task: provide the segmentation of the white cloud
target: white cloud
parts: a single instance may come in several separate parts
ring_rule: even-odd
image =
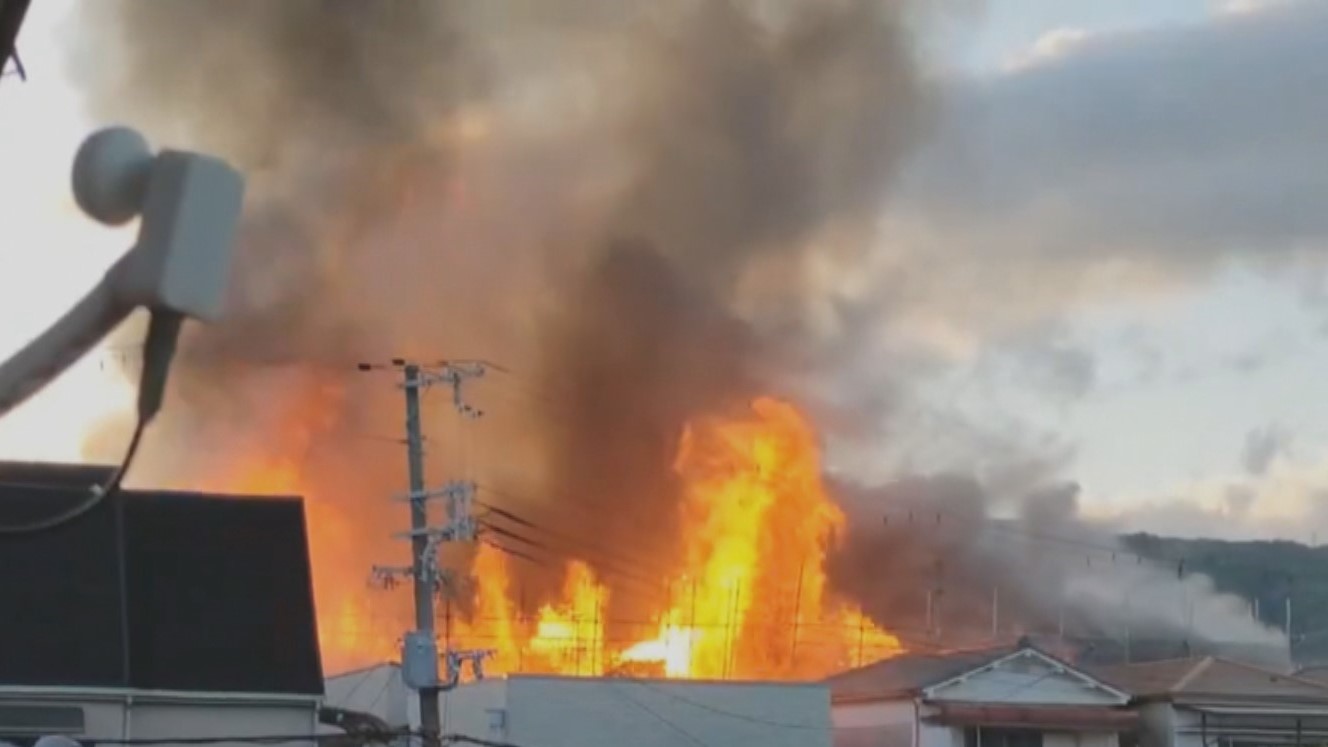
[[[1223,15],[1243,15],[1264,12],[1287,4],[1289,0],[1219,0],[1215,3],[1217,13]]]
[[[955,81],[947,91],[941,129],[917,160],[886,211],[886,249],[894,258],[878,279],[888,315],[917,306],[948,315],[959,328],[988,329],[1040,321],[1087,302],[1119,302],[1203,280],[1225,261],[1284,262],[1328,248],[1328,150],[1322,147],[1323,122],[1328,122],[1328,97],[1319,95],[1321,71],[1328,67],[1328,2],[1288,4],[1253,15],[1215,18],[1203,24],[1109,34],[1013,74]]]
[[[859,315],[883,344],[865,349],[859,368],[879,370],[913,354],[934,362],[900,376],[890,412],[896,423],[878,453],[912,452],[962,440],[971,420],[1008,424],[1023,432],[1073,434],[1048,404],[1048,379],[964,382],[976,361],[1042,350],[1043,374],[1059,376],[1070,394],[1121,380],[1121,365],[1087,340],[1082,351],[1040,345],[1077,317],[1101,310],[1159,306],[1141,302],[1210,287],[1232,266],[1258,270],[1296,267],[1301,274],[1322,272],[1328,241],[1328,151],[1321,146],[1328,99],[1319,95],[1321,71],[1328,68],[1328,3],[1300,2],[1271,5],[1256,13],[1214,15],[1203,22],[1087,36],[1063,29],[1044,38],[1037,62],[1004,74],[955,80],[947,87],[940,128],[886,208],[883,249],[891,261],[853,269],[858,298],[879,304],[877,312]],[[1204,341],[1192,336],[1158,350],[1148,366],[1155,373],[1208,354]],[[1268,423],[1264,420],[1230,422],[1231,432],[1204,440],[1217,464],[1235,466],[1236,447],[1249,429]],[[1132,458],[1109,441],[1080,449],[1105,454],[1126,473]],[[957,391],[984,405],[949,424]],[[1198,377],[1227,375],[1231,365],[1195,373]],[[1210,406],[1245,412],[1230,400],[1215,399]],[[1258,305],[1227,315],[1259,315]],[[932,409],[906,422],[898,414]],[[1172,494],[1148,490],[1147,497],[1159,501]],[[1185,474],[1190,468],[1179,467],[1160,480]],[[1286,296],[1283,279],[1270,292]],[[1064,451],[1064,439],[1050,439],[1054,449]],[[1166,401],[1157,418],[1166,429]],[[858,370],[846,365],[848,386]]]
[[[1328,540],[1328,452],[1309,462],[1281,459],[1274,461],[1264,476],[1253,476],[1243,473],[1211,476],[1149,495],[1117,497],[1109,502],[1095,502],[1089,511],[1090,517],[1112,523],[1124,530],[1179,536],[1202,536],[1236,540],[1288,538],[1304,542]]]
[[[1064,27],[1048,31],[1039,36],[1030,47],[1009,59],[1003,66],[1003,70],[1008,73],[1015,73],[1045,63],[1051,62],[1068,54],[1078,47],[1092,36],[1088,29]]]

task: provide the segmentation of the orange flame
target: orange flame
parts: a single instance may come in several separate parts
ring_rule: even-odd
[[[674,677],[788,679],[815,677],[902,651],[899,639],[872,623],[859,609],[827,593],[824,563],[846,518],[825,491],[816,434],[806,419],[791,404],[763,397],[737,416],[699,418],[683,431],[674,468],[686,489],[681,509],[682,551],[680,565],[652,599],[654,621],[628,635],[609,636],[624,625],[610,618],[610,587],[582,560],[566,564],[561,594],[529,617],[522,614],[523,601],[514,598],[507,557],[494,547],[480,543],[470,562],[474,585],[466,615],[454,615],[449,604],[441,628],[450,646],[494,651],[485,671],[598,675],[622,672]],[[331,411],[341,392],[327,390],[311,393],[307,402],[291,404],[282,457],[256,457],[227,483],[227,488],[254,494],[306,494],[323,656],[328,671],[398,657],[401,632],[411,625],[408,594],[374,594],[362,582],[384,544],[360,515],[326,496],[347,492],[345,466],[311,464],[306,456],[311,430],[309,414]],[[385,530],[400,517],[381,517]]]
[[[485,547],[471,569],[478,582],[477,606],[499,632],[484,638],[497,647],[496,668],[505,671],[550,671],[568,674],[601,674],[618,669],[648,671],[672,677],[715,678],[793,678],[818,676],[843,667],[900,653],[899,639],[874,625],[857,607],[827,599],[824,566],[826,553],[846,519],[824,490],[814,430],[792,405],[764,397],[752,403],[750,414],[735,419],[707,418],[690,425],[683,434],[675,468],[687,487],[683,509],[684,563],[660,609],[657,634],[615,648],[604,637],[608,593],[583,562],[569,563],[561,603],[543,606],[534,622],[515,619],[506,592],[506,559]],[[505,600],[501,605],[489,599],[496,593]]]

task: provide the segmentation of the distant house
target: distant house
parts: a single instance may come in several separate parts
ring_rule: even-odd
[[[323,691],[303,508],[300,499],[241,498],[158,491],[123,491],[71,523],[41,533],[0,538],[0,741],[26,744],[45,734],[62,734],[85,741],[314,734]],[[11,525],[48,517],[87,498],[89,486],[104,480],[110,471],[101,468],[0,463],[0,524]]]
[[[1016,646],[967,651],[906,654],[831,676],[827,681],[831,692],[835,747],[1114,747],[1131,741],[1139,719],[1127,708],[1128,694],[1052,655],[1022,643]]]
[[[1266,747],[1272,745],[1322,745],[1328,742],[1328,687],[1305,677],[1285,675],[1246,664],[1212,657],[1203,657],[1117,666],[1095,670],[1101,678],[1132,694],[1132,701],[1141,718],[1141,747]]]

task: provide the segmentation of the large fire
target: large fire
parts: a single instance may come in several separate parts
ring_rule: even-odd
[[[611,579],[598,578],[590,562],[567,561],[560,595],[529,615],[513,589],[509,563],[521,562],[490,537],[482,537],[471,562],[471,598],[464,614],[449,606],[440,624],[450,646],[493,650],[487,672],[534,672],[591,675],[621,673],[676,677],[787,679],[812,677],[901,652],[899,639],[876,626],[854,605],[831,597],[826,588],[825,559],[846,519],[824,488],[815,431],[794,406],[771,398],[760,398],[736,416],[697,418],[682,433],[674,467],[686,490],[681,506],[681,559],[674,573],[651,590],[652,619],[625,621],[612,619],[610,601],[618,589]],[[313,498],[308,508],[324,656],[329,668],[394,657],[396,640],[411,618],[400,613],[395,634],[373,621],[382,597],[358,585],[350,594],[338,555],[355,523]],[[230,486],[234,489],[258,492],[298,492],[302,482],[291,464],[268,461]]]
[[[569,562],[561,601],[543,606],[532,620],[520,619],[509,593],[507,558],[490,544],[480,547],[472,570],[477,582],[475,606],[478,623],[457,625],[452,638],[461,646],[495,649],[498,670],[591,674],[638,671],[675,677],[714,678],[789,678],[817,676],[838,668],[898,653],[902,648],[896,637],[872,624],[856,607],[827,598],[824,568],[825,556],[845,518],[825,492],[814,431],[792,405],[763,397],[740,418],[702,418],[684,431],[674,468],[687,486],[683,505],[684,561],[660,598],[654,635],[632,642],[616,642],[607,636],[609,587],[597,580],[587,564]]]

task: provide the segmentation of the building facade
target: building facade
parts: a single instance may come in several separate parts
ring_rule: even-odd
[[[444,731],[496,742],[543,747],[693,747],[698,743],[718,747],[831,747],[829,690],[820,683],[792,684],[598,677],[572,677],[516,674],[471,682],[439,695]],[[415,694],[403,685],[397,664],[384,664],[328,678],[327,705],[370,714],[397,728],[419,726]]]
[[[821,684],[645,679],[618,677],[593,678],[531,675],[514,675],[464,685],[442,696],[443,730],[507,743],[548,747],[690,747],[696,743],[729,747],[831,747],[829,690]]]

